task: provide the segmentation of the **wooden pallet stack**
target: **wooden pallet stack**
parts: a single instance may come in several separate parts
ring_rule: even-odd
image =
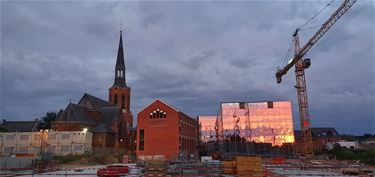
[[[237,175],[239,177],[260,177],[264,176],[264,173],[262,165],[262,161],[261,157],[252,157],[238,156],[236,157]]]
[[[223,173],[226,174],[236,174],[236,161],[223,161]]]
[[[153,160],[151,161],[147,161],[145,165],[145,176],[166,176],[167,166],[167,165],[166,161],[160,160]]]

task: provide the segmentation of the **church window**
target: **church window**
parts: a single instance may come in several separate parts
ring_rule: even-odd
[[[117,104],[118,102],[117,98],[118,100],[117,96],[118,97],[116,93],[114,96],[114,104]]]
[[[166,112],[162,111],[164,110],[156,109],[158,110],[154,110],[154,111],[150,113],[149,118],[166,118]]]
[[[112,96],[113,95],[109,94],[109,102],[113,101],[112,100]]]
[[[125,95],[123,94],[121,98],[121,108],[124,109],[125,109]]]
[[[119,142],[122,138],[123,140],[123,133],[124,135],[123,127],[122,123],[119,123],[118,132],[118,134]]]

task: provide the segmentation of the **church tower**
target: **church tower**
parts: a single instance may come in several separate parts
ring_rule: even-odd
[[[130,98],[131,88],[127,86],[125,73],[126,69],[125,65],[123,48],[122,35],[122,31],[120,31],[119,47],[118,48],[117,59],[115,67],[115,74],[113,86],[109,88],[109,102],[114,103],[112,104],[116,105],[121,108],[126,125],[122,125],[120,126],[124,126],[124,128],[128,127],[132,127],[133,121],[133,116],[130,110]]]

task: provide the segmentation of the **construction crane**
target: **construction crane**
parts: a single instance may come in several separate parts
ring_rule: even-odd
[[[310,118],[309,114],[307,94],[305,76],[305,71],[311,64],[311,60],[307,58],[303,59],[305,55],[318,40],[338,21],[357,0],[344,0],[340,6],[320,28],[308,41],[301,49],[300,47],[298,33],[301,28],[297,28],[293,35],[294,49],[294,57],[282,68],[278,67],[276,74],[277,84],[281,83],[283,74],[284,75],[287,73],[291,67],[295,66],[296,83],[299,111],[300,118],[301,136],[302,143],[301,150],[302,155],[308,156],[312,156],[313,152],[312,135],[310,125]]]

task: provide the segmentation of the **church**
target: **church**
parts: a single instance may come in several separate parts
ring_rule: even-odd
[[[87,130],[93,133],[92,144],[93,148],[109,148],[122,149],[129,151],[133,149],[132,145],[134,141],[133,115],[130,109],[130,100],[131,88],[126,84],[124,55],[122,37],[122,31],[120,31],[120,37],[116,64],[114,72],[114,82],[108,91],[108,101],[98,98],[87,93],[84,94],[77,104],[73,103],[69,103],[65,109],[59,113],[57,120],[53,123],[52,128],[55,131],[78,131]]]

